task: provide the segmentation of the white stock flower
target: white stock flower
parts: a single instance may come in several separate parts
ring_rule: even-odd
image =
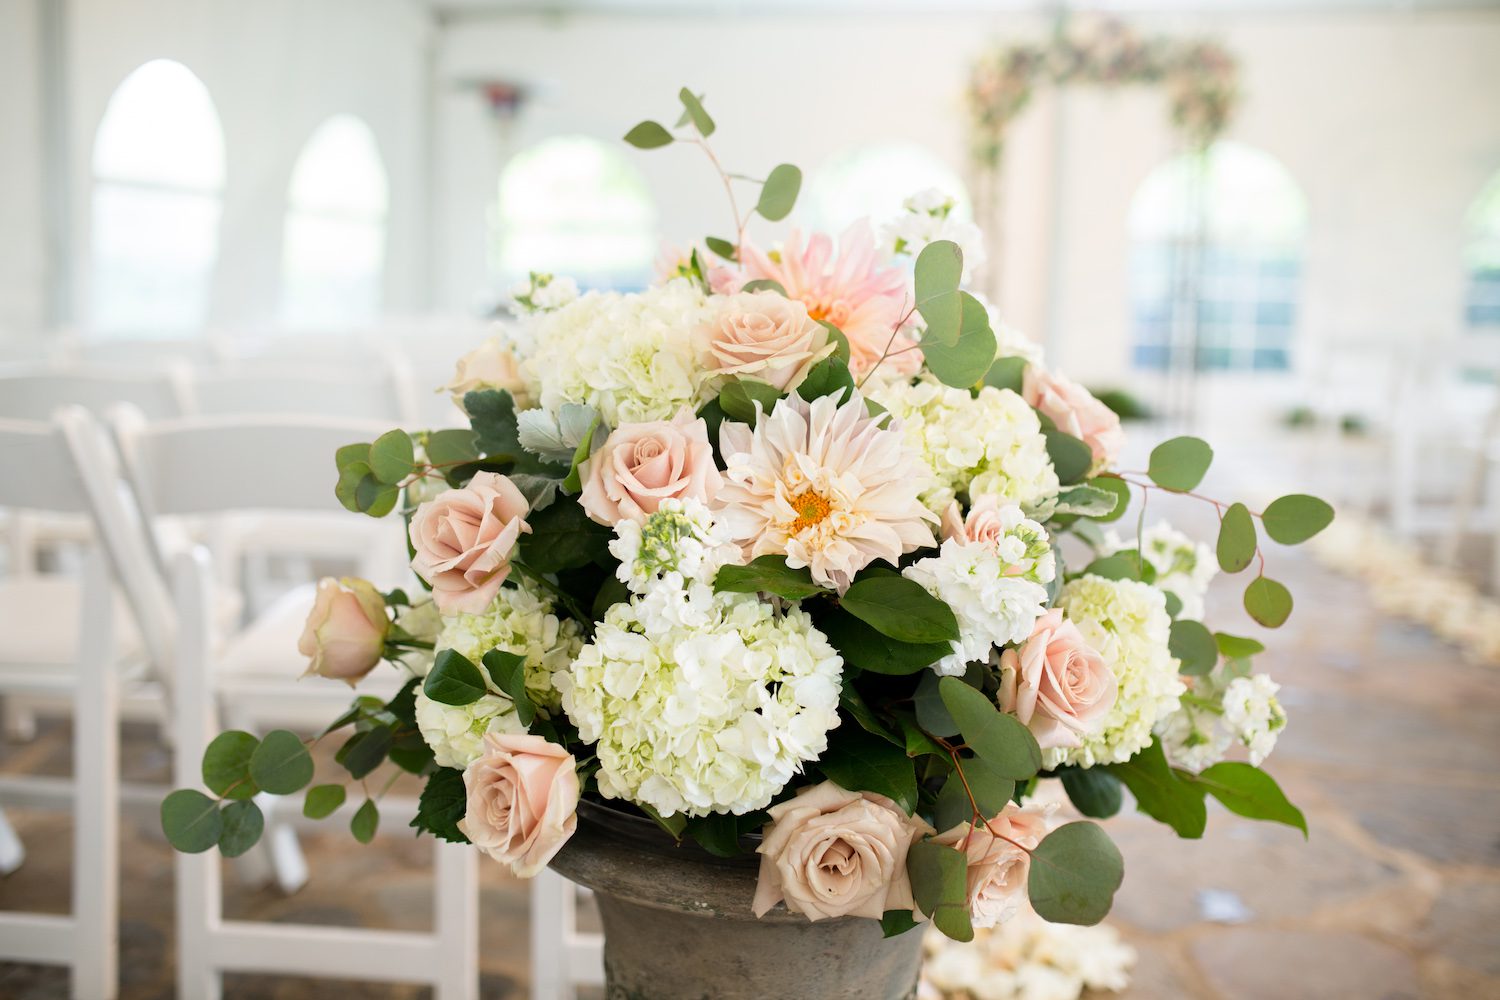
[[[1154,587],[1175,594],[1182,604],[1179,618],[1201,621],[1204,613],[1204,601],[1209,585],[1218,571],[1217,560],[1209,546],[1193,539],[1162,521],[1143,532],[1139,548],[1144,559],[1155,571]],[[1107,548],[1113,552],[1138,550],[1135,542],[1122,542],[1112,531],[1107,537]]]
[[[1197,772],[1222,760],[1233,745],[1238,744],[1247,748],[1250,762],[1258,766],[1271,753],[1286,722],[1286,716],[1276,696],[1280,686],[1264,673],[1221,680],[1211,677],[1195,678],[1191,693],[1183,697],[1182,708],[1157,724],[1157,734],[1170,761],[1176,766]]]
[[[533,325],[536,347],[522,368],[539,387],[538,398],[543,409],[557,413],[565,403],[584,403],[597,409],[608,426],[671,419],[684,405],[695,410],[700,403],[691,334],[707,313],[705,294],[688,280],[676,280],[633,294],[591,292],[561,308],[537,318]]]
[[[796,773],[826,750],[828,731],[837,726],[842,660],[805,613],[794,608],[780,613],[752,595],[716,594],[706,584],[690,583],[680,591],[662,585],[611,608],[567,673],[556,678],[564,708],[584,742],[597,742],[599,791],[605,798],[624,798],[648,805],[661,814],[746,813],[765,806]]]
[[[633,593],[641,594],[658,584],[679,590],[689,582],[711,584],[718,568],[738,558],[739,548],[725,540],[723,529],[717,526],[709,509],[697,500],[672,498],[663,501],[656,511],[642,522],[624,519],[614,524],[616,538],[609,543],[609,550],[620,562],[616,575]]]
[[[1222,760],[1234,737],[1222,723],[1222,715],[1211,708],[1200,707],[1184,702],[1179,709],[1157,724],[1156,730],[1158,738],[1168,759],[1173,765],[1196,773]],[[1195,687],[1194,694],[1200,693]]]
[[[513,701],[501,695],[489,694],[466,706],[450,706],[431,700],[419,686],[415,695],[415,714],[417,725],[425,742],[432,747],[436,764],[461,770],[484,753],[484,736],[488,733],[525,733],[527,728],[520,722]]]
[[[906,441],[926,462],[936,478],[921,497],[930,509],[941,512],[961,492],[969,495],[994,494],[1004,501],[1029,506],[1057,494],[1060,485],[1048,453],[1037,414],[1016,392],[985,386],[975,396],[967,390],[945,386],[928,374],[910,382],[900,381],[881,384],[870,393],[874,400],[887,408],[899,422]]]
[[[945,209],[930,211],[911,210],[909,201],[908,210],[888,222],[883,229],[884,243],[896,254],[909,254],[915,257],[929,244],[941,240],[950,241],[958,245],[963,255],[962,283],[966,284],[971,281],[975,272],[986,260],[983,232],[974,223],[956,218]]]
[[[1273,750],[1278,737],[1286,722],[1286,717],[1275,695],[1281,687],[1266,674],[1257,674],[1250,677],[1238,677],[1231,681],[1225,689],[1222,701],[1224,723],[1236,740],[1248,749],[1250,762],[1258,766]]]
[[[1086,575],[1064,585],[1056,603],[1115,672],[1118,686],[1116,702],[1098,733],[1083,736],[1082,746],[1074,748],[1054,748],[1043,751],[1044,766],[1051,768],[1067,763],[1087,768],[1096,764],[1123,762],[1150,743],[1154,725],[1178,709],[1185,687],[1178,674],[1179,662],[1171,656],[1168,646],[1170,625],[1163,592],[1141,582]]]
[[[975,939],[969,943],[954,942],[931,928],[924,937],[923,992],[919,996],[945,1000],[1078,1000],[1086,991],[1123,991],[1129,986],[1129,971],[1137,960],[1137,952],[1122,940],[1117,930],[1107,925],[1083,926],[1046,923],[1028,907],[1000,926],[976,929]]]
[[[549,273],[531,272],[527,280],[517,283],[510,291],[510,298],[519,312],[538,313],[556,310],[579,298],[579,287],[571,277],[558,277]]]
[[[435,644],[436,650],[453,649],[481,669],[492,691],[500,692],[481,665],[485,653],[498,648],[525,657],[526,686],[533,699],[546,708],[556,708],[559,703],[552,677],[565,670],[583,644],[579,624],[571,619],[561,619],[555,614],[552,599],[533,590],[530,582],[520,581],[517,586],[502,586],[489,606],[482,612],[475,614],[462,613],[446,616]]]

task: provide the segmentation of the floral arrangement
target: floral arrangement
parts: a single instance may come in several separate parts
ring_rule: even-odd
[[[929,224],[942,199],[918,198],[893,253],[862,223],[835,237],[793,230],[774,248],[745,237],[751,214],[776,223],[792,212],[802,175],[785,163],[754,182],[718,169],[734,208],[733,234],[666,257],[658,282],[636,294],[577,292],[567,281],[536,274],[517,294],[520,321],[460,362],[451,390],[471,426],[413,434],[401,429],[338,450],[336,496],[352,511],[406,518],[416,590],[381,593],[363,580],[323,581],[299,647],[311,673],[355,685],[385,658],[410,677],[393,699],[362,696],[317,739],[339,738],[340,779],[307,788],[304,812],[327,817],[385,761],[424,780],[414,827],[448,841],[471,843],[521,876],[535,875],[569,840],[584,796],[636,811],[718,856],[759,853],[758,916],[779,904],[812,920],[853,915],[878,920],[894,935],[925,921],[960,941],[1029,907],[1047,921],[1093,925],[1108,912],[1124,863],[1100,825],[1087,820],[1058,824],[1036,795],[1056,781],[1085,818],[1114,815],[1128,787],[1140,809],[1190,838],[1204,834],[1208,795],[1240,815],[1306,827],[1261,763],[1285,722],[1273,682],[1250,668],[1260,642],[1211,630],[1199,620],[1209,577],[1255,566],[1244,604],[1256,621],[1275,628],[1291,614],[1291,595],[1266,573],[1260,538],[1299,543],[1329,524],[1332,509],[1307,495],[1284,496],[1259,512],[1223,501],[1215,551],[1161,526],[1123,542],[1100,527],[1121,517],[1134,492],[1194,493],[1213,458],[1206,442],[1183,436],[1158,444],[1142,472],[1116,468],[1124,439],[1118,418],[963,290],[964,251]],[[283,731],[222,734],[207,748],[203,790],[176,790],[162,805],[163,829],[180,850],[242,853],[261,833],[254,793],[293,794],[313,783],[309,742]],[[710,157],[714,121],[686,88],[676,129],[644,121],[625,136],[635,147],[698,146]],[[365,791],[350,828],[364,842],[376,832],[379,794]],[[736,191],[758,186],[755,205],[741,212]],[[1222,759],[1240,745],[1251,761]]]

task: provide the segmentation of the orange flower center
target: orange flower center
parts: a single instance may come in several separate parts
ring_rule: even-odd
[[[790,533],[794,534],[820,523],[827,518],[831,510],[831,504],[827,498],[811,490],[805,490],[791,500],[791,505],[799,515],[790,527]]]

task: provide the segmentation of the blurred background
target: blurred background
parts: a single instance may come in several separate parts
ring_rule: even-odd
[[[919,190],[938,188],[989,237],[975,280],[1011,324],[1131,419],[1138,462],[1157,438],[1186,430],[1212,439],[1220,460],[1204,490],[1255,499],[1304,490],[1334,501],[1340,519],[1312,551],[1275,553],[1299,609],[1265,656],[1292,720],[1271,768],[1310,816],[1313,840],[1215,815],[1218,836],[1187,846],[1133,814],[1115,821],[1129,872],[1113,922],[1138,954],[1133,997],[1500,997],[1500,603],[1500,6],[1486,0],[1161,0],[1090,7],[974,0],[0,0],[0,419],[45,420],[56,406],[133,404],[147,420],[253,415],[438,427],[461,418],[437,387],[508,309],[508,292],[532,270],[571,276],[586,288],[636,289],[650,280],[661,248],[728,232],[722,188],[696,150],[634,151],[619,139],[640,118],[672,119],[681,85],[701,93],[720,126],[713,143],[728,169],[757,176],[782,161],[804,169],[799,224],[833,232],[868,214],[881,227]],[[393,821],[370,849],[354,851],[344,830],[301,831],[302,879],[282,861],[228,879],[224,905],[236,917],[399,930],[432,926],[428,852]],[[296,674],[297,589],[326,571],[399,574],[400,541],[345,514],[215,524],[216,574],[234,605],[215,644],[224,650],[282,607],[294,609],[261,652],[268,671]],[[74,822],[19,786],[72,773],[76,751],[67,697],[7,696],[0,759],[0,909],[67,911]],[[172,863],[143,790],[123,821],[122,996],[173,996],[177,962]],[[1,511],[0,636],[68,634],[28,578],[81,576],[90,530],[75,519]],[[528,889],[483,865],[481,967],[486,997],[556,996],[531,959]],[[168,781],[171,753],[149,708],[124,729],[126,782]],[[228,975],[226,997],[314,997],[329,984],[265,969]],[[18,961],[0,963],[0,995],[66,995],[67,970]],[[1211,507],[1154,503],[1150,513],[1212,540]],[[1230,580],[1209,604],[1228,631],[1250,630]],[[422,996],[426,987],[364,985],[358,996]],[[152,629],[132,602],[138,646],[151,661]],[[750,235],[769,244],[785,232],[758,220]]]

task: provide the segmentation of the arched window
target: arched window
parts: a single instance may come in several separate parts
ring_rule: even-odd
[[[935,188],[955,200],[954,214],[963,220],[971,217],[971,206],[966,188],[959,175],[939,158],[923,147],[909,144],[881,144],[850,150],[830,159],[813,174],[808,189],[809,223],[824,231],[837,233],[855,221],[868,217],[878,226],[901,213],[904,200],[919,192]]]
[[[638,288],[646,285],[657,250],[656,215],[645,181],[637,170],[616,148],[584,135],[549,138],[513,157],[501,173],[495,231],[494,269],[507,287],[525,278],[529,272],[548,272],[572,277],[586,288]]]
[[[217,252],[225,167],[224,139],[216,111],[206,86],[186,67],[170,60],[156,60],[140,66],[122,82],[111,97],[97,132],[92,159],[93,176],[89,326],[100,333],[150,337],[179,336],[196,332],[205,318]]]
[[[1298,309],[1306,219],[1306,202],[1289,172],[1268,154],[1237,143],[1222,142],[1202,156],[1184,155],[1161,165],[1147,177],[1135,197],[1130,215],[1131,257],[1131,300],[1135,364],[1145,368],[1167,368],[1175,351],[1191,350],[1178,326],[1196,316],[1197,335],[1195,365],[1200,370],[1278,371],[1290,368]]]
[[[336,328],[373,320],[381,310],[384,272],[388,186],[386,171],[372,131],[357,117],[341,113],[326,120],[311,135],[299,156],[291,176],[283,239],[281,315],[287,325],[299,328]]]
[[[1480,332],[1500,334],[1500,172],[1496,172],[1469,210],[1467,217],[1468,239],[1465,253],[1468,282],[1465,316],[1468,327]]]

